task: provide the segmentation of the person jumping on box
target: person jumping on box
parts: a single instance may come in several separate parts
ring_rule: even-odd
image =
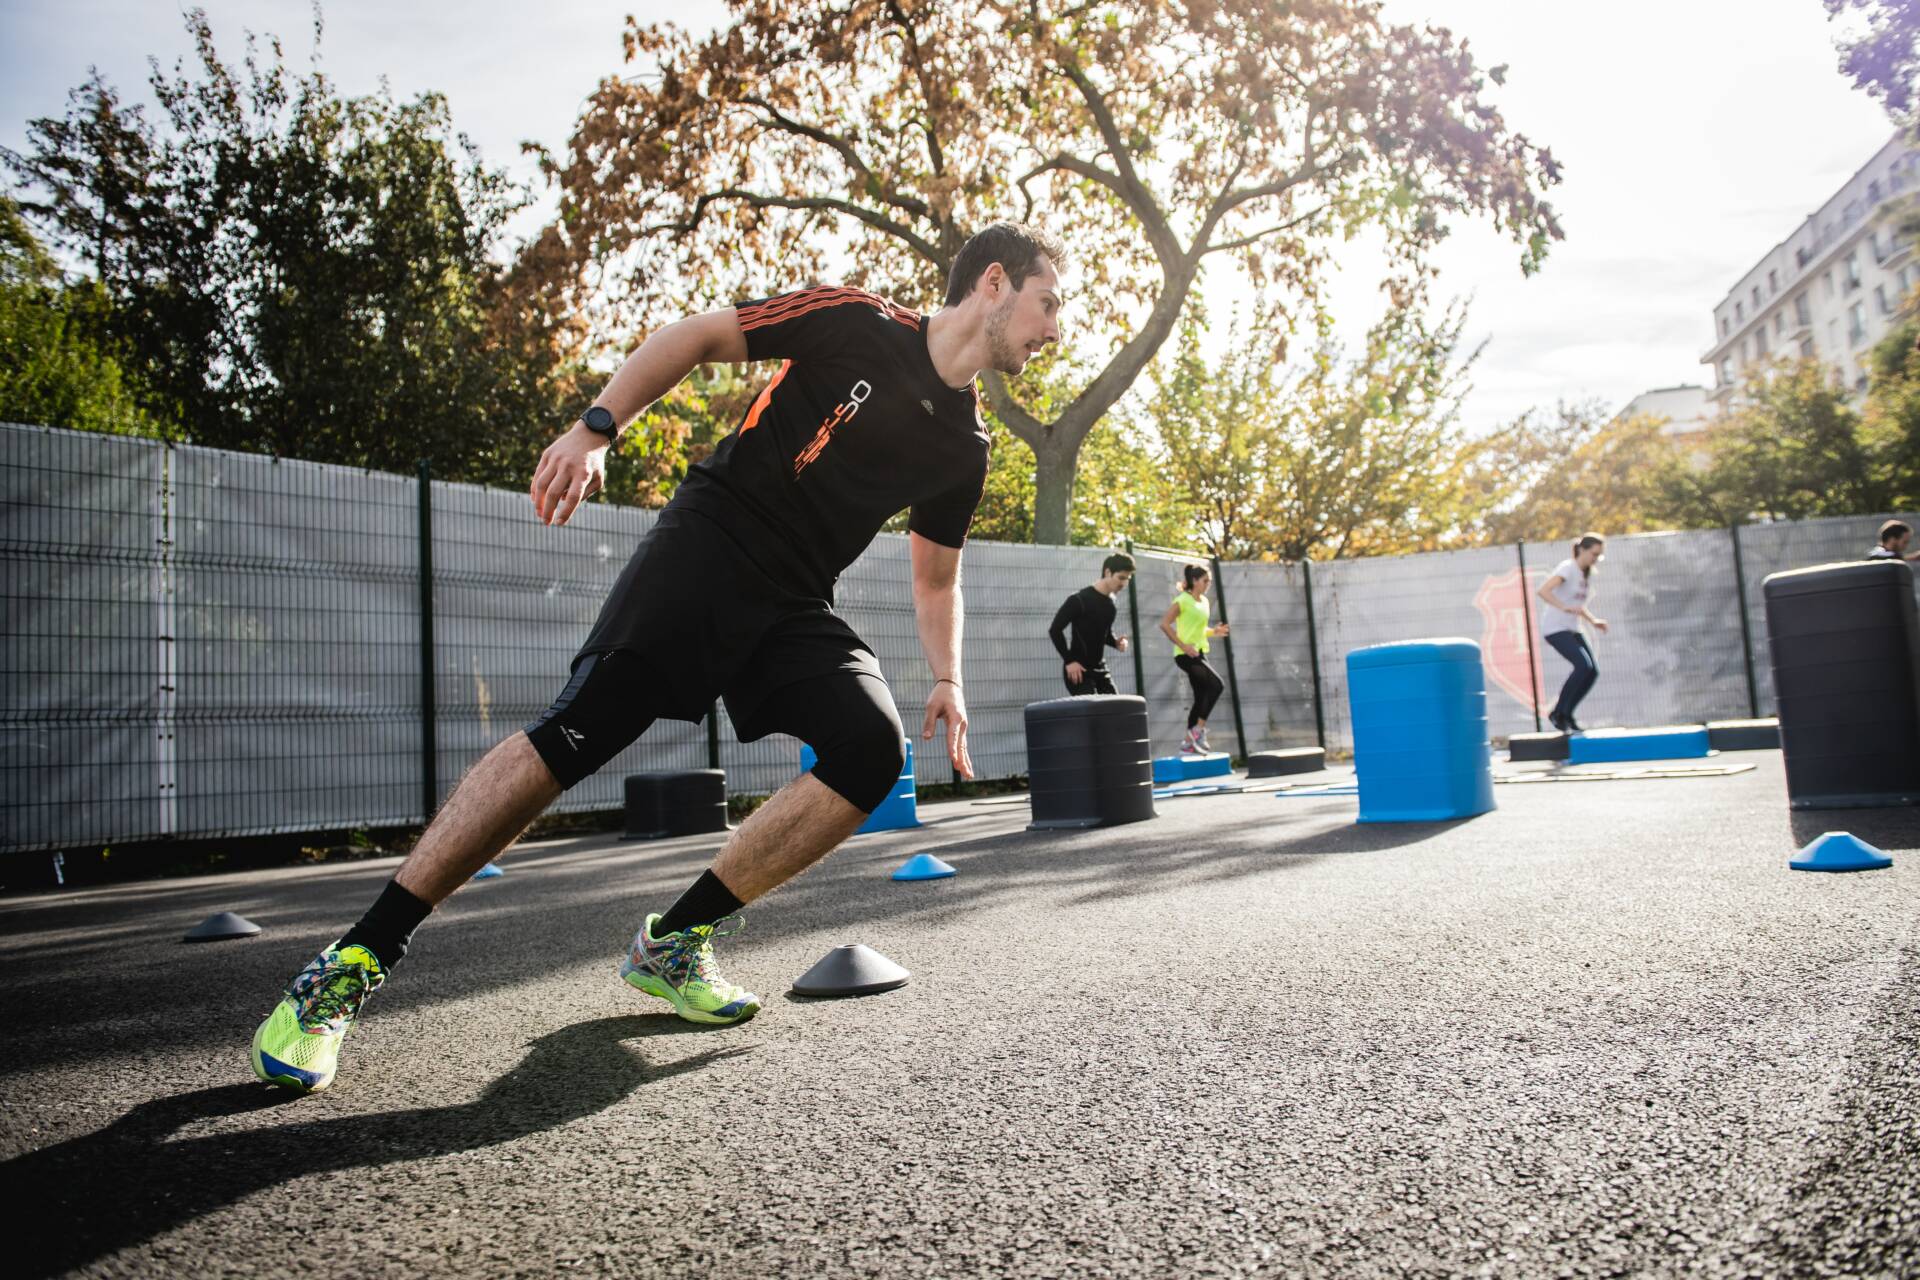
[[[1135,561],[1125,554],[1115,553],[1104,560],[1101,579],[1068,597],[1056,613],[1049,629],[1049,637],[1064,662],[1063,677],[1070,695],[1111,694],[1118,692],[1103,658],[1106,646],[1126,653],[1130,641],[1124,636],[1116,637],[1111,628],[1117,611],[1113,596],[1126,587],[1135,572]]]
[[[1207,595],[1211,582],[1210,570],[1204,565],[1190,564],[1183,567],[1183,589],[1160,620],[1160,629],[1176,645],[1175,663],[1187,675],[1194,693],[1181,753],[1202,754],[1212,751],[1206,735],[1206,720],[1226,686],[1206,660],[1210,638],[1229,634],[1227,624],[1210,625],[1210,604]]]
[[[1578,623],[1586,619],[1602,635],[1609,625],[1586,608],[1592,593],[1591,574],[1604,552],[1604,538],[1590,532],[1574,543],[1572,557],[1562,561],[1539,587],[1537,594],[1547,607],[1540,611],[1541,637],[1573,666],[1548,720],[1562,733],[1582,731],[1573,713],[1597,680],[1597,665],[1590,646]]]
[[[739,928],[739,911],[838,847],[887,796],[904,766],[904,731],[875,654],[831,608],[835,580],[895,514],[906,508],[919,640],[935,680],[921,729],[925,740],[944,722],[949,758],[959,776],[972,777],[961,675],[960,556],[988,469],[989,436],[979,420],[974,381],[982,369],[1019,374],[1034,354],[1058,339],[1060,241],[1044,232],[1003,221],[970,238],[955,258],[943,308],[929,317],[859,288],[815,287],[685,318],[647,337],[584,414],[542,454],[529,491],[537,519],[562,526],[604,482],[607,451],[623,428],[705,362],[782,361],[738,426],[687,478],[633,554],[573,664],[571,678],[547,712],[491,750],[462,780],[368,913],[299,974],[254,1037],[250,1062],[261,1079],[307,1092],[330,1085],[341,1045],[368,997],[387,980],[425,916],[507,846],[563,792],[605,765],[660,717],[698,723],[722,696],[743,742],[785,732],[815,748],[817,767],[786,786],[735,830],[709,868],[664,912],[646,916],[620,966],[622,978],[692,1022],[728,1024],[753,1016],[761,1002],[717,971],[711,940]]]
[[[1920,551],[1908,551],[1912,535],[1912,528],[1904,521],[1893,519],[1885,522],[1879,530],[1876,545],[1866,555],[1866,560],[1903,560],[1911,563],[1920,561]]]

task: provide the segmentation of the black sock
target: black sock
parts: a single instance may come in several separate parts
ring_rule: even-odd
[[[656,922],[652,933],[655,938],[682,931],[688,927],[711,924],[735,913],[744,905],[712,871],[708,869]]]
[[[389,881],[374,904],[340,941],[340,946],[359,945],[373,953],[384,971],[390,972],[405,956],[411,934],[432,911],[432,907],[393,881]]]

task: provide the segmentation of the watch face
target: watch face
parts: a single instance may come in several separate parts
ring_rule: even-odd
[[[595,406],[588,409],[582,416],[582,420],[589,429],[602,434],[612,434],[614,427],[614,420],[610,411],[600,406]]]

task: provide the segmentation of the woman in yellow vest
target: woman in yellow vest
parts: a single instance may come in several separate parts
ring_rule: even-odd
[[[1210,625],[1210,602],[1207,595],[1211,582],[1210,570],[1205,565],[1189,564],[1183,568],[1183,589],[1160,620],[1160,629],[1176,646],[1175,661],[1191,682],[1193,697],[1182,753],[1205,753],[1211,750],[1206,737],[1206,719],[1226,686],[1206,660],[1210,637],[1228,635],[1227,624]]]

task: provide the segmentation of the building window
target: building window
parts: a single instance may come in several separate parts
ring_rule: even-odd
[[[1735,307],[1735,323],[1744,323],[1744,304],[1736,300]]]
[[[1795,297],[1794,302],[1795,319],[1797,324],[1803,326],[1809,326],[1811,322],[1810,305],[1807,294],[1803,291]]]
[[[1839,321],[1837,317],[1829,320],[1828,325],[1829,330],[1828,345],[1829,350],[1837,352],[1841,349],[1839,327]]]
[[[1800,343],[1800,354],[1803,359],[1812,359],[1815,355],[1815,344],[1812,338],[1809,337]]]
[[[1855,303],[1848,309],[1848,319],[1849,323],[1848,334],[1851,345],[1857,345],[1864,340],[1866,333],[1866,317],[1864,303]]]
[[[1755,360],[1763,359],[1767,353],[1766,327],[1762,326],[1754,332],[1754,344]]]
[[[1784,333],[1786,316],[1784,309],[1774,312],[1774,333],[1777,338]]]
[[[1752,287],[1751,294],[1752,302],[1757,315],[1763,304],[1763,302],[1760,288],[1757,284]]]
[[[1778,290],[1777,279],[1777,271],[1770,269],[1767,274],[1767,288],[1769,296],[1777,295]]]
[[[1870,233],[1869,242],[1870,251],[1876,263],[1884,262],[1887,255],[1886,250],[1883,246],[1877,230]]]
[[[1886,292],[1885,287],[1877,285],[1874,292],[1879,314],[1884,316],[1893,314]]]
[[[1733,385],[1732,362],[1730,357],[1723,357],[1720,361],[1718,367],[1719,382],[1721,386],[1729,386]]]
[[[1846,290],[1850,291],[1859,288],[1862,282],[1860,271],[1858,249],[1848,253],[1843,265],[1843,272]]]
[[[1824,287],[1825,296],[1831,299],[1835,293],[1834,277],[1830,269],[1823,273],[1822,279]]]
[[[1730,324],[1728,320],[1725,316],[1721,316],[1719,321],[1720,335],[1723,340],[1729,335]],[[1904,282],[1904,272],[1903,277]]]
[[[1868,199],[1871,204],[1878,204],[1882,198],[1882,189],[1878,178],[1869,181]]]

